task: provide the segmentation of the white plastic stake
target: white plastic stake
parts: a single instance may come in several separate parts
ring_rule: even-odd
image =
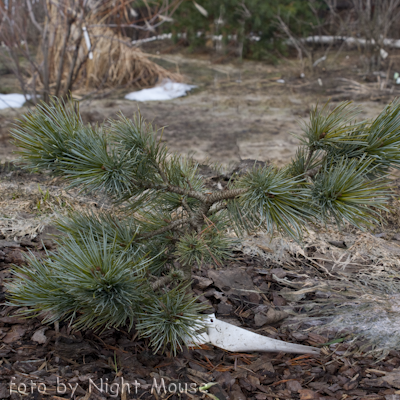
[[[193,344],[198,345],[209,343],[228,351],[237,352],[251,352],[255,351],[264,352],[282,352],[298,354],[319,354],[320,350],[314,347],[290,343],[266,337],[239,327],[233,325],[220,320],[216,319],[214,314],[210,314],[206,320],[207,332],[198,336]]]

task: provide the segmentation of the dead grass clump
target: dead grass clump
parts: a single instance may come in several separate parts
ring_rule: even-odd
[[[176,73],[172,73],[161,67],[149,59],[140,49],[130,46],[128,40],[114,33],[111,29],[97,28],[93,28],[90,32],[93,40],[95,44],[93,52],[93,59],[87,61],[85,71],[81,72],[82,77],[86,77],[86,85],[93,87],[105,86],[107,87],[131,84],[137,86],[152,86],[166,78],[176,81],[182,80],[182,77]]]
[[[273,262],[274,267],[279,266],[286,276],[281,278],[271,273],[273,281],[283,288],[278,292],[289,304],[283,308],[291,316],[281,327],[287,326],[290,330],[318,333],[334,332],[339,337],[347,336],[350,332],[356,344],[362,339],[364,344],[356,351],[367,351],[379,358],[385,357],[390,350],[400,346],[400,334],[398,327],[400,320],[400,248],[397,241],[388,241],[370,234],[358,231],[352,232],[338,232],[333,226],[318,227],[318,231],[309,230],[305,235],[301,244],[289,240],[283,237],[272,237],[260,233],[242,241],[240,249],[246,254],[260,257],[269,263]]]
[[[60,11],[61,4],[54,5],[48,1],[48,22],[49,38],[41,40],[47,40],[47,47],[44,41],[39,48],[39,60],[49,66],[48,81],[49,92],[58,95],[78,88],[81,92],[87,89],[99,89],[119,87],[146,87],[151,86],[165,79],[181,81],[182,75],[168,71],[149,59],[145,53],[132,45],[130,39],[103,25],[94,9],[83,17],[76,9],[75,17],[67,19]],[[30,82],[31,86],[40,86],[44,84],[34,72]]]

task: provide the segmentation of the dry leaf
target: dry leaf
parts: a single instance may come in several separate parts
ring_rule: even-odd
[[[262,326],[266,324],[273,324],[284,319],[288,317],[288,315],[286,312],[279,310],[270,307],[266,313],[260,312],[256,314],[254,319],[255,321],[256,326]]]
[[[5,343],[11,343],[18,340],[19,339],[24,335],[27,329],[25,328],[21,325],[14,325],[12,328],[2,340]]]

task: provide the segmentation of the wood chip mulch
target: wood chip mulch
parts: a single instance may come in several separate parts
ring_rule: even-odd
[[[221,292],[218,286],[218,270],[202,271],[194,281],[193,288],[210,306],[209,312],[215,312],[217,317],[277,339],[307,345],[318,346],[322,348],[320,356],[274,353],[232,353],[210,346],[194,349],[186,349],[175,357],[170,354],[153,354],[146,340],[138,338],[135,331],[109,329],[100,335],[92,331],[72,332],[65,323],[60,323],[59,327],[42,325],[39,319],[22,319],[15,315],[19,310],[6,306],[3,282],[8,278],[11,264],[24,262],[21,254],[34,246],[34,241],[17,246],[3,241],[0,251],[0,395],[0,399],[123,399],[192,399],[209,398],[223,400],[257,399],[346,400],[358,399],[371,400],[400,400],[400,351],[392,350],[386,358],[378,362],[371,356],[356,352],[354,343],[347,342],[328,344],[335,338],[333,333],[320,334],[299,332],[279,328],[279,322],[270,324],[260,319],[259,310],[268,305],[278,310],[285,300],[278,295],[278,285],[268,280],[270,276],[259,270],[261,260],[239,255],[233,266],[242,270],[258,287],[269,288],[268,295],[251,294],[247,296],[237,295],[227,286]]]

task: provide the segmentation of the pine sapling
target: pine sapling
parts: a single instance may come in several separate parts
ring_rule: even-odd
[[[396,101],[387,106],[375,120],[356,122],[358,111],[347,101],[330,110],[328,106],[314,109],[301,137],[302,144],[292,162],[284,168],[256,165],[245,174],[233,176],[223,190],[210,190],[194,159],[169,152],[162,140],[162,131],[145,122],[139,113],[131,120],[121,116],[98,127],[87,126],[81,120],[78,104],[72,101],[65,103],[54,98],[49,104],[42,103],[22,117],[13,131],[14,138],[26,167],[46,170],[69,181],[71,187],[78,187],[85,192],[100,191],[108,195],[114,205],[114,212],[71,213],[55,221],[63,236],[57,240],[57,251],[47,253],[47,258],[39,260],[30,255],[26,266],[14,267],[12,281],[8,284],[9,304],[27,307],[27,314],[45,316],[45,322],[68,320],[75,329],[134,326],[142,336],[149,337],[156,351],[168,344],[175,353],[202,328],[201,317],[202,305],[190,291],[190,280],[193,269],[208,264],[220,266],[230,257],[236,240],[242,235],[262,230],[272,234],[277,230],[299,241],[306,224],[313,222],[334,223],[340,226],[350,224],[362,229],[378,223],[380,210],[384,210],[388,194],[388,176],[392,168],[400,168],[400,103]],[[235,230],[237,239],[232,238],[227,230]]]

